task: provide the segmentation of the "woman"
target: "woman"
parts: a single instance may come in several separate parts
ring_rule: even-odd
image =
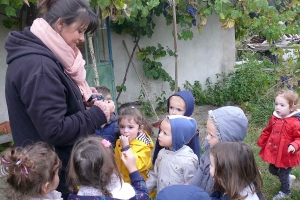
[[[65,168],[68,162],[73,145],[79,137],[87,134],[94,133],[95,129],[106,123],[114,109],[114,103],[111,101],[96,101],[95,99],[90,103],[86,103],[87,99],[91,96],[92,91],[85,80],[86,73],[84,67],[85,63],[80,52],[76,46],[78,43],[83,42],[85,33],[93,33],[96,29],[98,24],[96,15],[91,10],[86,0],[38,0],[37,5],[43,17],[36,19],[31,27],[27,27],[21,32],[10,32],[6,40],[5,47],[7,51],[7,61],[8,67],[6,77],[6,84],[5,88],[8,111],[14,142],[16,146],[24,146],[31,142],[43,141],[55,146],[55,150],[62,161],[62,170],[60,174],[60,184],[57,189],[63,193],[64,199],[67,199],[68,191],[65,182]],[[87,110],[86,106],[91,106]]]

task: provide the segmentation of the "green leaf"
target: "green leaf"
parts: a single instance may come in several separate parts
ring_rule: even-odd
[[[146,17],[149,13],[149,9],[148,11],[147,7],[143,7],[141,10],[142,12],[142,16],[140,17]]]
[[[9,5],[9,0],[0,0],[0,6],[2,4]]]
[[[181,35],[182,39],[186,40],[185,41],[189,39],[191,40],[193,37],[193,32],[190,30],[182,30]]]
[[[122,89],[125,93],[126,92],[126,88],[127,89],[125,85],[122,85]]]
[[[142,26],[146,26],[147,24],[147,19],[145,18],[140,18],[139,21],[139,25]]]
[[[100,9],[101,7],[103,9],[111,4],[111,0],[102,0],[97,2],[99,2]]]
[[[146,57],[145,53],[143,51],[139,51],[137,52],[136,53],[138,58],[142,60]]]
[[[152,1],[148,1],[147,4],[149,8],[149,10],[150,10],[159,5],[160,1],[159,3],[159,0],[150,0]]]
[[[7,16],[9,17],[16,16],[16,12],[14,8],[10,6],[6,6],[5,11]]]

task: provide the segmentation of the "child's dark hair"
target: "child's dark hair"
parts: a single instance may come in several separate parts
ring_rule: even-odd
[[[13,147],[6,150],[2,153],[1,162],[2,166],[5,168],[6,178],[8,185],[8,187],[5,193],[7,199],[28,199],[34,197],[43,197],[44,195],[43,187],[47,182],[51,183],[54,179],[58,171],[61,167],[61,162],[54,150],[54,148],[43,142],[39,142],[35,144],[24,147],[26,148],[18,147]]]
[[[95,87],[97,91],[97,92],[102,94],[105,98],[106,101],[107,100],[112,100],[111,97],[111,91],[105,86],[97,86]],[[109,95],[110,99],[108,99],[105,97],[108,97]]]
[[[244,142],[222,142],[217,144],[210,149],[210,153],[214,158],[215,163],[214,182],[214,189],[222,192],[227,194],[230,200],[241,200],[247,198],[239,194],[246,188],[244,187],[250,186],[251,192],[256,193],[260,191],[262,186],[262,180],[254,156],[253,152],[249,145]]]
[[[96,15],[91,9],[89,4],[87,0],[38,0],[37,2],[37,6],[39,10],[40,15],[48,22],[50,26],[57,22],[58,19],[62,19],[67,25],[70,25],[78,20],[81,21],[81,25],[88,24],[88,27],[85,33],[93,33],[97,28],[98,24],[98,20]]]
[[[283,98],[287,100],[291,109],[292,109],[292,111],[296,110],[298,106],[299,96],[297,92],[292,90],[287,89],[283,89],[283,90],[278,91],[275,96],[275,97],[279,96],[283,96]]]
[[[147,133],[149,136],[153,135],[153,132],[151,128],[147,122],[145,118],[139,109],[136,108],[132,106],[128,106],[120,110],[120,113],[118,119],[118,123],[120,123],[120,122],[123,118],[132,119],[139,125],[139,127],[143,126],[143,128]]]
[[[103,138],[94,136],[90,136],[88,137],[79,139],[73,147],[68,167],[68,174],[67,181],[69,188],[72,193],[77,193],[77,187],[81,185],[94,187],[98,189],[102,192],[104,196],[109,197],[113,196],[107,188],[107,186],[111,181],[111,176],[114,172],[119,178],[121,183],[121,176],[117,166],[114,158],[113,151],[110,147],[106,147],[102,142]]]

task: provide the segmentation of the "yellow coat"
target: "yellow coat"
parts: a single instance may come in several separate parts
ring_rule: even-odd
[[[131,140],[129,144],[131,148],[132,151],[136,157],[136,166],[139,171],[146,181],[148,177],[147,174],[148,170],[152,165],[152,157],[151,150],[153,149],[154,145],[152,140],[150,136],[145,132],[146,136],[150,139],[150,144],[148,145],[141,141],[136,139]],[[122,175],[125,182],[130,183],[130,179],[128,170],[124,164],[121,159],[121,152],[122,146],[120,142],[120,138],[116,141],[115,154],[115,159],[118,167]]]

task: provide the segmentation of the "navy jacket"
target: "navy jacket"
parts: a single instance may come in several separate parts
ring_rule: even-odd
[[[54,55],[34,34],[30,32],[30,28],[26,27],[22,32],[11,31],[5,41],[5,47],[7,51],[7,62],[8,66],[6,76],[5,91],[10,123],[15,146],[24,146],[33,142],[42,141],[54,145],[57,153],[63,164],[62,172],[67,165],[73,145],[79,137],[94,133],[96,128],[107,122],[104,114],[100,108],[93,106],[86,111],[83,101],[81,93],[78,87],[66,73],[64,69],[58,60]]]
[[[101,136],[103,138],[107,140],[109,140],[113,147],[113,149],[115,148],[117,139],[119,138],[120,134],[118,123],[118,115],[115,113],[113,113],[110,118],[110,120],[107,124],[106,123],[102,129],[101,127],[96,129],[95,133],[97,136]]]

